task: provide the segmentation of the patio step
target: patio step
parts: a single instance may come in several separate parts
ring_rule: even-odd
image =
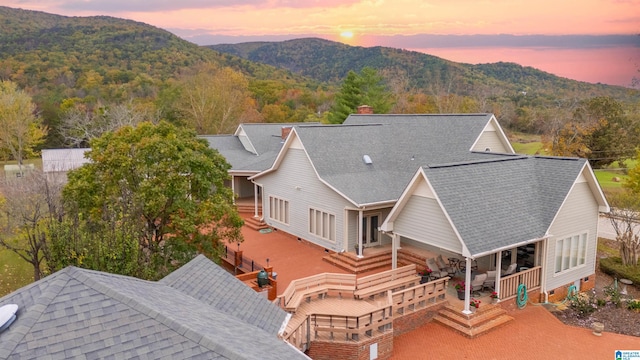
[[[246,226],[254,230],[259,231],[259,230],[269,228],[269,226],[259,218],[251,217],[244,217],[245,225]]]
[[[513,317],[507,315],[506,311],[497,305],[488,304],[483,307],[479,308],[475,313],[467,315],[462,313],[460,309],[454,307],[449,305],[444,308],[434,317],[433,321],[449,327],[461,333],[468,338],[474,338],[506,324],[513,320]]]
[[[365,254],[363,258],[358,258],[356,254],[351,252],[333,253],[324,257],[323,260],[351,273],[357,274],[391,266],[392,262],[391,255],[391,251],[385,251],[373,254],[367,254],[367,250],[365,248]]]
[[[255,212],[255,205],[252,203],[237,203],[236,206],[238,213],[245,214],[252,214],[252,216]],[[261,205],[259,205],[258,208],[258,213],[261,214],[262,210]]]

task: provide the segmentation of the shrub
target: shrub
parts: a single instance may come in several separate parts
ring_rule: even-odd
[[[627,266],[623,265],[620,257],[610,257],[606,258],[599,259],[600,268],[603,272],[619,279],[624,278],[631,280],[635,284],[640,284],[640,266]]]
[[[576,298],[572,300],[570,305],[573,310],[577,312],[578,316],[585,317],[594,312],[597,308],[594,298],[587,293],[579,293]]]
[[[606,296],[606,300],[611,303],[615,305],[617,307],[619,307],[621,302],[621,296],[619,287],[615,282],[603,288],[603,291]]]

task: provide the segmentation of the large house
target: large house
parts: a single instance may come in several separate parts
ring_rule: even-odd
[[[573,286],[577,289],[592,286],[594,278],[598,214],[610,209],[587,161],[581,159],[516,155],[494,116],[490,114],[424,115],[374,115],[356,114],[349,117],[343,125],[293,126],[272,165],[267,169],[249,177],[260,191],[255,192],[263,205],[263,220],[269,225],[334,252],[362,251],[369,246],[392,245],[395,267],[397,249],[404,244],[420,247],[462,263],[467,283],[471,282],[475,268],[496,270],[496,290],[504,297],[513,297],[528,289],[517,286],[523,284],[535,290],[541,300],[562,296]],[[508,282],[501,281],[501,271],[521,274]],[[470,299],[470,290],[467,286],[466,299]]]
[[[200,254],[193,260],[159,281],[155,282],[72,267],[67,268],[0,298],[0,307],[9,304],[19,305],[14,322],[0,333],[0,359],[135,359],[309,359],[277,336],[289,318],[288,314],[220,267]]]

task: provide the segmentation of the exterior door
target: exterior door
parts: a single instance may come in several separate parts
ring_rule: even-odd
[[[379,215],[369,215],[363,217],[362,229],[363,245],[366,246],[374,246],[379,244],[379,229],[378,231],[379,223]]]

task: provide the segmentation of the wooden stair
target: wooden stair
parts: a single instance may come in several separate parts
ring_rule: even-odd
[[[263,221],[259,218],[253,217],[246,217],[244,218],[245,224],[245,226],[257,231],[264,229],[269,228],[269,225],[268,225]]]
[[[432,320],[449,327],[459,332],[469,338],[474,338],[506,324],[512,321],[513,317],[507,315],[506,311],[497,305],[487,304],[480,308],[474,313],[468,315],[461,312],[461,310],[450,305],[445,306]]]
[[[392,263],[391,254],[390,250],[367,256],[365,248],[365,256],[362,258],[358,258],[356,254],[351,252],[333,253],[324,257],[323,260],[349,272],[355,274],[367,272],[373,270],[387,267],[390,268]]]

